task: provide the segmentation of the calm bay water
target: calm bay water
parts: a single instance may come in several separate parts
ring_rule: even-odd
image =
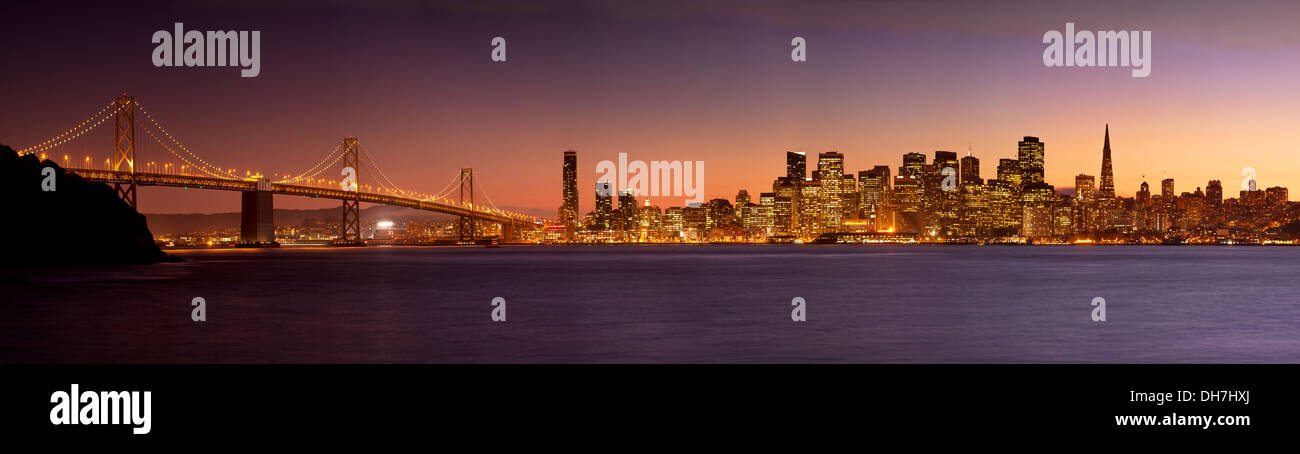
[[[179,251],[188,262],[112,268],[69,268],[0,272],[24,276],[29,282],[0,284],[0,359],[10,362],[292,362],[561,362],[1300,362],[1300,248],[1269,247],[873,246],[718,246],[415,248],[312,249]],[[490,320],[492,298],[506,298],[508,321],[496,324]],[[806,299],[808,322],[793,323],[790,316],[794,296]],[[208,322],[190,322],[191,299],[205,298]],[[1108,322],[1091,321],[1092,298],[1106,298]]]

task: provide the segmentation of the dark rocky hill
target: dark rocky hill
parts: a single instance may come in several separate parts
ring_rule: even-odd
[[[0,145],[0,192],[7,200],[6,207],[8,211],[0,225],[0,250],[4,251],[0,267],[21,267],[41,265],[147,263],[174,260],[156,245],[144,217],[118,198],[113,188],[107,184],[87,182],[77,175],[67,173],[53,161],[40,162],[34,155],[19,156],[11,147]],[[47,167],[55,169],[55,191],[44,191],[42,170]]]

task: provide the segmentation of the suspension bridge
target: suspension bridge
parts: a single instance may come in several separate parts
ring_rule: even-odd
[[[283,195],[341,200],[341,221],[337,244],[362,245],[359,203],[383,204],[448,214],[458,216],[457,233],[461,240],[472,241],[480,237],[479,223],[493,223],[501,226],[501,239],[513,241],[522,230],[541,227],[542,219],[496,207],[480,181],[476,191],[474,171],[463,167],[439,192],[427,193],[401,188],[386,176],[356,137],[346,137],[314,165],[299,173],[266,175],[249,169],[241,176],[236,169],[218,166],[197,154],[170,133],[131,96],[122,94],[87,119],[56,136],[18,151],[20,155],[31,154],[60,163],[66,170],[90,181],[112,184],[121,199],[138,211],[137,186],[161,186],[205,190],[238,191],[242,193],[241,214],[241,241],[247,243],[271,243],[275,241],[272,195]],[[482,196],[483,203],[475,204],[475,193]],[[362,184],[362,174],[374,182]],[[102,127],[112,125],[111,132]]]

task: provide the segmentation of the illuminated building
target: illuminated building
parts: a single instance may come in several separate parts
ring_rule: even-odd
[[[1016,182],[999,179],[987,181],[987,199],[992,215],[990,223],[991,228],[1002,235],[1008,235],[1020,229],[1022,212]]]
[[[635,199],[635,189],[626,188],[619,191],[618,204],[618,209],[620,213],[618,221],[622,230],[632,231],[636,229],[635,217],[638,209]]]
[[[1112,166],[1111,151],[1109,139],[1109,129],[1107,123],[1105,131],[1102,164],[1100,178],[1100,186],[1098,191],[1097,198],[1102,201],[1103,208],[1111,208],[1116,196],[1115,192]]]
[[[1075,177],[1075,197],[1081,200],[1082,203],[1091,204],[1097,201],[1097,194],[1094,190],[1095,178],[1089,175],[1080,174]]]
[[[683,209],[682,214],[683,218],[682,223],[682,230],[688,240],[702,240],[707,232],[708,216],[708,209],[701,206],[688,206]]]
[[[1022,178],[1020,164],[1016,159],[999,159],[997,174],[997,179],[1013,184],[1017,196],[1022,184]]]
[[[1207,185],[1206,190],[1206,202],[1207,214],[1211,223],[1217,224],[1221,218],[1223,210],[1223,192],[1222,183],[1218,180],[1210,180]]]
[[[1289,200],[1289,196],[1287,188],[1283,187],[1270,187],[1265,190],[1265,200],[1267,205],[1274,206],[1280,206],[1284,204]]]
[[[923,219],[920,212],[921,202],[921,181],[919,175],[900,175],[894,178],[893,189],[894,201],[897,207],[893,217],[895,228],[903,232],[921,232],[923,225]]]
[[[772,235],[795,235],[797,231],[800,191],[802,180],[797,180],[791,177],[780,177],[773,184],[773,188]]]
[[[806,170],[806,154],[803,152],[794,152],[786,151],[786,163],[787,173],[786,177],[795,178],[800,181],[801,181],[807,177]]]
[[[760,193],[760,204],[747,203],[742,210],[744,214],[742,217],[742,224],[748,236],[756,237],[765,237],[772,234],[772,212],[774,205],[775,193],[769,192]]]
[[[961,201],[959,213],[959,234],[966,236],[983,235],[992,228],[995,213],[989,201],[988,187],[975,179],[967,179],[960,185]]]
[[[1161,195],[1165,200],[1169,200],[1173,198],[1175,194],[1174,189],[1174,179],[1170,178],[1162,179],[1162,190]]]
[[[926,203],[935,220],[935,226],[942,235],[948,236],[954,233],[958,218],[962,196],[959,186],[960,165],[955,152],[945,151],[936,151],[932,168],[932,179],[927,181],[926,194]],[[951,175],[944,175],[945,169],[951,169]],[[944,181],[951,181],[951,186],[945,186]]]
[[[1075,176],[1075,196],[1071,206],[1072,210],[1071,221],[1074,232],[1079,233],[1091,231],[1094,224],[1093,218],[1096,210],[1096,194],[1094,190],[1095,180],[1093,176],[1082,174]]]
[[[740,189],[736,197],[735,209],[737,218],[737,221],[743,224],[745,214],[744,207],[750,204],[750,196],[747,190],[743,189]]]
[[[979,159],[975,157],[968,151],[968,155],[960,159],[960,184],[977,184],[982,185],[983,181],[980,176]]]
[[[838,229],[844,212],[844,193],[853,188],[843,188],[843,155],[838,152],[832,151],[818,154],[818,163],[817,174],[814,180],[821,186],[817,191],[819,199],[821,224],[820,232],[832,232]]]
[[[1025,206],[1039,206],[1053,203],[1056,199],[1056,193],[1053,186],[1045,183],[1029,183],[1022,186],[1022,204]]]
[[[1054,223],[1053,210],[1052,206],[1025,206],[1023,212],[1021,230],[1021,236],[1036,237],[1050,236],[1054,234]]]
[[[1052,205],[1053,227],[1053,235],[1065,235],[1073,232],[1073,209],[1072,205],[1077,203],[1077,199],[1069,198],[1065,198]]]
[[[643,206],[638,209],[635,217],[636,235],[639,241],[658,241],[663,239],[662,229],[663,217],[660,208],[650,204],[650,200],[646,199]]]
[[[668,207],[664,213],[661,228],[665,237],[671,237],[675,239],[682,238],[685,227],[684,207]]]
[[[613,196],[611,183],[606,180],[598,180],[595,185],[596,191],[596,208],[594,212],[594,221],[593,225],[595,230],[607,230],[611,228],[613,220],[612,209]]]
[[[797,226],[798,236],[808,238],[818,236],[823,230],[822,213],[823,202],[821,182],[809,178],[803,182],[800,188],[800,199]]]
[[[857,187],[857,183],[854,174],[842,174],[841,186],[841,219],[858,218],[859,194]]]
[[[883,230],[893,225],[887,220],[892,189],[892,184],[889,166],[876,166],[872,169],[859,172],[858,184],[859,190],[859,213],[864,218],[875,219],[877,228]]]
[[[708,201],[706,205],[707,212],[706,230],[728,226],[736,223],[736,210],[727,199],[716,198]]]
[[[562,205],[559,211],[559,222],[567,228],[567,237],[571,238],[573,233],[577,229],[579,217],[577,170],[577,160],[576,151],[564,151],[563,160],[562,189]]]
[[[1019,142],[1018,151],[1018,158],[1021,174],[1021,184],[1026,184],[1044,183],[1044,172],[1045,144],[1036,137],[1026,136]]]

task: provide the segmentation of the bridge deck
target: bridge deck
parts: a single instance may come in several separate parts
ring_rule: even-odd
[[[357,199],[362,202],[404,207],[468,217],[495,223],[537,226],[536,221],[480,211],[458,206],[375,193],[345,191],[336,189],[276,183],[270,183],[270,191],[275,194],[343,200]],[[161,186],[234,191],[258,191],[258,181],[253,181],[197,176],[82,169],[66,169],[89,181],[108,183],[130,183],[133,178],[136,185],[147,186]]]

